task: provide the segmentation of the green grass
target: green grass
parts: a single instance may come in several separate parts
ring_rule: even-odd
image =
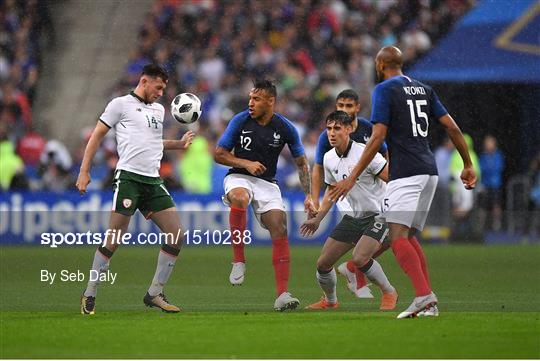
[[[275,296],[270,248],[252,247],[247,248],[248,270],[245,285],[233,288],[228,282],[230,248],[184,248],[166,291],[168,297],[185,309],[181,314],[167,314],[144,308],[142,299],[154,272],[157,251],[155,247],[126,247],[118,251],[111,264],[111,271],[118,272],[116,284],[101,284],[98,295],[96,316],[84,317],[79,314],[79,297],[86,282],[55,282],[52,286],[40,282],[40,269],[58,272],[63,269],[85,271],[90,265],[93,248],[0,247],[0,358],[540,358],[540,246],[491,247],[479,246],[429,246],[425,248],[430,264],[432,282],[439,298],[441,315],[437,318],[396,320],[397,312],[406,308],[414,296],[408,280],[396,264],[390,251],[379,259],[390,279],[400,293],[400,301],[396,312],[378,312],[379,297],[372,301],[355,299],[346,289],[342,278],[338,282],[340,309],[327,312],[298,311],[283,313],[271,311]],[[293,247],[290,289],[301,301],[303,306],[318,299],[321,293],[314,278],[314,265],[320,247]]]

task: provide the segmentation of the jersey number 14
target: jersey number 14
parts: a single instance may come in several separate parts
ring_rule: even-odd
[[[417,137],[419,135],[423,137],[427,137],[428,135],[429,122],[427,114],[422,110],[422,106],[427,105],[427,100],[417,100],[413,102],[413,100],[407,100],[407,104],[409,107],[411,119],[413,136]],[[423,130],[419,121],[420,119],[424,119],[426,124],[425,125],[425,130]],[[416,105],[416,114],[415,109],[414,105]]]

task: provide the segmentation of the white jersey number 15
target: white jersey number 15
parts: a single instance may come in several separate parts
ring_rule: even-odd
[[[417,100],[413,102],[412,100],[407,100],[407,104],[409,107],[411,119],[413,136],[417,137],[419,135],[423,137],[427,137],[428,133],[429,123],[427,114],[423,111],[421,107],[427,105],[427,100]],[[426,124],[425,130],[422,129],[421,124],[417,121],[417,117],[424,119]],[[416,110],[417,116],[415,113],[414,104],[416,104]]]

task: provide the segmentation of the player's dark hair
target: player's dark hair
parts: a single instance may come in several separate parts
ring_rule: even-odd
[[[357,103],[359,103],[359,96],[357,92],[352,89],[347,89],[342,91],[337,95],[336,100],[336,101],[339,99],[351,99],[355,101]]]
[[[351,125],[353,120],[352,119],[346,112],[339,110],[338,110],[331,112],[326,118],[326,123],[333,122],[341,124],[345,126],[347,125]]]
[[[153,77],[157,77],[161,78],[164,82],[167,82],[169,77],[166,71],[161,67],[155,64],[148,64],[144,66],[141,76],[142,75],[147,75]]]
[[[253,79],[254,89],[257,90],[262,90],[266,91],[269,95],[273,97],[277,97],[277,92],[276,87],[273,82],[267,79],[255,79],[254,81]]]

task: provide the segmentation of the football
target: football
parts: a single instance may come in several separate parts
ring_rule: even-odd
[[[183,93],[176,96],[171,103],[171,113],[176,120],[181,123],[185,124],[189,124],[197,121],[200,117],[202,113],[201,106],[201,102],[199,98],[195,95],[190,93]]]

